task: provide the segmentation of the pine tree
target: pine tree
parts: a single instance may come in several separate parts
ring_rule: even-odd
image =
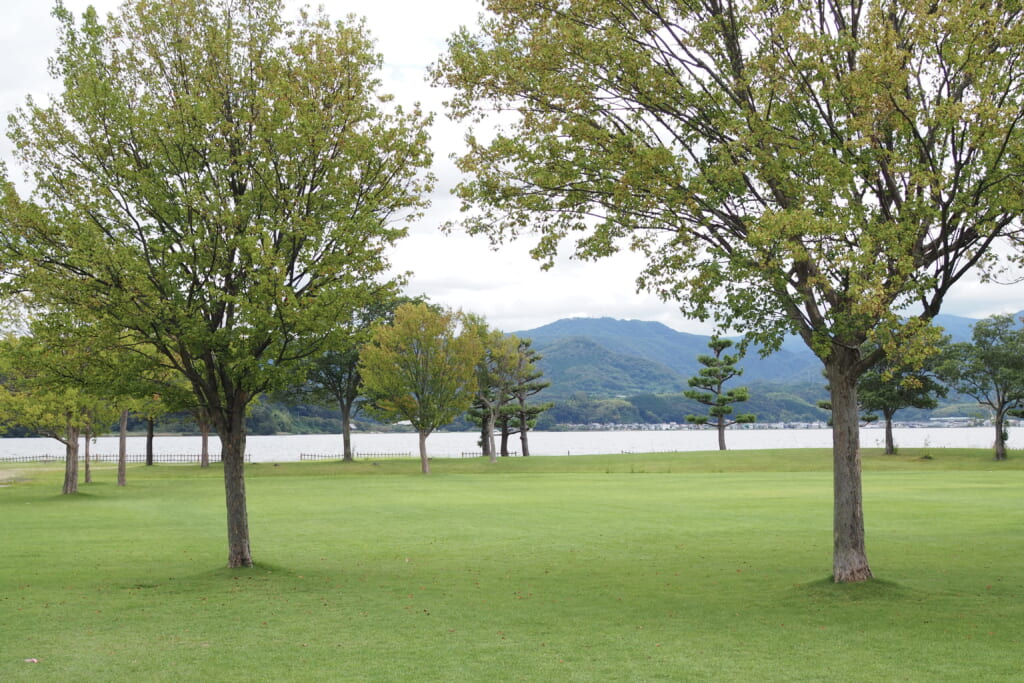
[[[552,407],[554,403],[528,403],[528,399],[551,385],[551,381],[541,379],[543,372],[535,365],[542,359],[542,355],[532,348],[532,339],[520,339],[518,351],[517,382],[511,392],[513,401],[504,424],[508,434],[519,432],[522,456],[529,456],[528,432],[535,424],[539,415]],[[507,443],[507,435],[502,442]]]
[[[754,414],[741,414],[731,418],[733,411],[733,404],[749,400],[749,390],[745,387],[725,390],[724,383],[742,374],[742,369],[736,368],[736,364],[743,356],[742,352],[730,355],[723,352],[733,345],[732,341],[714,336],[709,342],[709,347],[715,355],[700,355],[697,360],[705,367],[698,371],[698,375],[689,379],[687,384],[694,389],[683,392],[685,396],[709,407],[709,415],[686,415],[687,422],[703,425],[710,422],[715,425],[718,431],[719,450],[726,450],[725,437],[725,428],[734,424],[753,423],[756,418]]]

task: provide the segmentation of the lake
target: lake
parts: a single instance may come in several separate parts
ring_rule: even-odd
[[[607,453],[713,450],[717,448],[717,432],[709,430],[636,431],[533,432],[530,436],[531,455],[558,456]],[[340,435],[277,435],[247,437],[247,450],[252,462],[281,462],[298,460],[301,453],[340,454],[342,450]],[[727,433],[727,446],[732,449],[827,448],[831,447],[831,431],[826,429],[731,429]],[[990,448],[993,443],[993,429],[989,427],[951,428],[898,428],[893,431],[897,447],[923,447]],[[407,453],[418,457],[417,434],[381,434],[358,433],[353,435],[353,448],[359,453]],[[0,458],[23,456],[63,456],[65,447],[54,439],[32,438],[0,438]],[[477,434],[468,432],[436,433],[427,438],[428,453],[434,457],[458,457],[465,452],[478,452]],[[199,454],[201,440],[196,436],[158,436],[154,441],[154,452],[160,454]],[[118,452],[118,438],[113,436],[96,438],[91,449],[94,454],[112,455]],[[885,441],[882,428],[870,427],[861,430],[862,447],[882,447]],[[135,454],[145,453],[145,437],[129,437],[128,453]],[[1018,448],[1017,443],[1024,443],[1024,436],[1017,438],[1018,430],[1010,429],[1009,448]],[[219,452],[219,441],[215,436],[210,439],[211,455]],[[518,438],[510,440],[510,450],[519,451]]]

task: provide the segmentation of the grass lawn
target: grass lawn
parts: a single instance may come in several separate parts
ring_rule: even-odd
[[[59,496],[62,470],[51,465],[0,466],[0,681],[730,681],[991,681],[1024,679],[1024,504],[1024,452],[998,464],[985,452],[924,449],[887,457],[865,453],[864,480],[868,554],[877,579],[862,585],[831,584],[831,455],[816,450],[517,458],[499,462],[434,460],[429,478],[418,474],[419,462],[257,464],[246,468],[255,569],[227,570],[222,473],[189,466],[129,467],[127,488],[117,489],[112,465],[94,467],[94,481],[75,496]]]

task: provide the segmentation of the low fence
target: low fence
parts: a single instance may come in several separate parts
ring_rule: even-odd
[[[460,455],[461,458],[472,458],[483,457],[486,455],[481,451],[474,452],[462,452]],[[506,455],[499,454],[498,457],[515,457],[520,454],[516,451],[509,451]]]
[[[661,451],[645,450],[621,450],[619,454],[628,455],[639,454],[656,455],[681,455],[687,452],[686,451],[672,450]]]
[[[412,452],[363,452],[353,451],[353,458],[359,460],[401,459],[408,459],[413,457]],[[300,453],[299,458],[300,461],[341,460],[344,458],[344,454],[316,453]]]
[[[27,456],[7,456],[0,458],[0,463],[27,463],[50,462],[62,462],[65,460],[64,456],[46,455],[31,455]]]
[[[202,457],[198,454],[176,454],[154,453],[153,458],[153,464],[200,464]],[[28,456],[0,456],[0,462],[6,463],[59,462],[63,462],[66,457],[51,455],[32,455]],[[118,462],[119,458],[118,454],[90,454],[90,462]],[[126,454],[126,463],[141,464],[147,462],[147,456],[143,454]],[[221,461],[220,453],[211,453],[209,457],[209,463],[218,465]],[[80,452],[79,459],[84,461],[84,453]],[[251,463],[251,458],[247,454],[246,461]]]
[[[199,464],[202,457],[198,454],[173,454],[153,453],[153,460],[154,464]],[[118,454],[95,454],[90,457],[95,461],[106,462],[118,462]],[[126,454],[126,462],[131,463],[146,463],[146,454]],[[221,462],[220,452],[209,454],[209,463],[214,464]],[[246,456],[246,462],[250,461],[249,456]]]

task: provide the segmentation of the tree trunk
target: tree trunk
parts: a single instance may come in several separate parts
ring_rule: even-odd
[[[201,443],[201,447],[200,462],[201,468],[209,468],[209,442],[210,426],[209,421],[205,419],[200,419]]]
[[[150,416],[147,420],[146,454],[146,466],[153,466],[153,444],[155,424],[155,419]]]
[[[519,431],[520,429],[521,455],[526,458],[530,455],[527,435],[528,431],[528,419],[525,410],[521,410],[519,416],[520,420]],[[521,407],[525,405],[523,401],[520,402]]]
[[[85,436],[84,445],[85,451],[84,456],[85,478],[85,483],[92,483],[91,468],[91,454],[90,449],[91,433],[91,429],[86,429],[84,435]]]
[[[119,444],[117,482],[117,486],[124,487],[126,484],[126,457],[127,445],[126,441],[127,435],[127,426],[129,414],[129,410],[123,410],[120,417]]]
[[[506,427],[502,430],[500,451],[502,457],[509,457],[508,443],[510,434],[506,423]]]
[[[245,452],[245,426],[244,422],[245,402],[241,397],[233,397],[228,406],[228,424],[217,427],[222,447],[221,454],[223,466],[226,501],[228,545],[229,550],[228,566],[232,568],[253,566],[248,526],[244,470]]]
[[[354,461],[354,454],[352,450],[351,439],[351,403],[343,400],[339,402],[341,411],[342,421],[343,459],[343,461],[348,462]]]
[[[485,416],[481,418],[480,442],[479,443],[481,448],[482,456],[490,458],[492,454],[492,451],[490,447],[491,443],[490,439],[488,437],[488,426],[486,417]]]
[[[78,427],[72,426],[70,417],[68,417],[66,426],[65,459],[65,474],[62,492],[63,495],[67,495],[77,493],[78,489],[78,459],[79,439],[80,433]]]
[[[872,577],[866,554],[862,500],[861,465],[859,446],[859,418],[857,401],[856,378],[853,367],[857,360],[856,351],[833,346],[833,351],[826,364],[826,373],[829,383],[833,417],[834,532],[833,577],[836,583],[864,581]]]
[[[426,441],[429,432],[423,431],[418,431],[419,439],[419,447],[421,463],[421,470],[423,474],[430,474],[430,469],[429,460],[427,456]]]
[[[496,416],[491,408],[487,407],[487,411],[483,418],[484,425],[483,430],[483,434],[485,441],[488,454],[492,463],[497,461],[497,451],[494,433],[495,429]]]
[[[885,414],[885,455],[895,455],[895,447],[893,435],[893,413]]]
[[[718,442],[719,450],[723,451],[727,450],[725,436],[726,424],[723,416],[719,416],[717,424]]]
[[[1006,447],[1004,435],[1004,430],[1005,426],[1004,415],[1002,411],[996,411],[994,416],[995,432],[995,461],[1001,461],[1007,459]]]

